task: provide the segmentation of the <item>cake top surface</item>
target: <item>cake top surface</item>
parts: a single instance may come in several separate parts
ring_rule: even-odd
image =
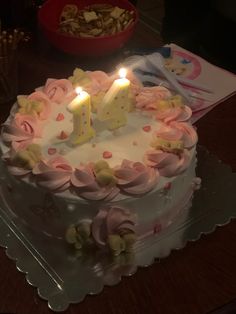
[[[88,200],[111,200],[121,193],[135,196],[139,196],[150,191],[158,185],[161,177],[171,178],[183,172],[189,165],[197,139],[197,135],[189,120],[191,116],[191,109],[184,104],[180,96],[171,94],[166,88],[160,86],[150,87],[144,87],[136,78],[133,73],[129,70],[125,79],[99,71],[89,72],[77,68],[69,79],[48,79],[45,84],[29,95],[20,95],[2,129],[1,142],[2,158],[6,163],[10,173],[20,178],[24,178],[54,192],[68,191],[73,194]],[[76,95],[75,86],[80,86],[84,89]]]

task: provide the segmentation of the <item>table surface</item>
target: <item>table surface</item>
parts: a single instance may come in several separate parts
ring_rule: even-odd
[[[140,268],[133,276],[123,278],[119,284],[113,287],[105,287],[101,294],[94,296],[87,296],[81,304],[71,305],[67,312],[85,314],[97,313],[128,314],[138,313],[173,314],[186,314],[221,313],[236,313],[228,311],[236,308],[233,304],[228,305],[228,310],[224,307],[222,311],[217,309],[230,302],[236,297],[236,247],[234,241],[236,241],[236,220],[225,226],[218,228],[210,235],[202,236],[200,240],[188,244],[184,249],[172,252],[170,256],[146,268]],[[122,59],[128,50],[136,48],[149,48],[160,47],[162,43],[159,37],[145,25],[140,22],[133,37],[124,49],[111,56],[92,60],[75,57],[67,56],[57,51],[48,44],[39,32],[34,37],[19,53],[19,93],[30,93],[34,88],[43,84],[48,77],[68,77],[76,66],[86,69],[103,69],[109,71]],[[233,171],[236,171],[236,153],[234,136],[236,132],[236,95],[223,102],[196,123],[199,136],[199,143],[206,147],[209,151],[215,154],[225,163],[230,165]],[[5,251],[1,247],[0,252],[0,313],[47,313],[52,312],[47,308],[47,303],[38,297],[36,288],[31,287],[26,281],[25,275],[17,271],[15,263],[7,258]],[[11,104],[5,104],[0,107],[1,123],[7,117]]]

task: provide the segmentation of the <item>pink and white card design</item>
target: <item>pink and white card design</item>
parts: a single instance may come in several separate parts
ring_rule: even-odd
[[[196,121],[224,100],[236,93],[236,75],[214,65],[208,62],[202,58],[174,44],[167,45],[171,48],[171,57],[166,60],[166,66],[169,71],[176,75],[177,78],[183,87],[190,92],[196,95],[196,99],[192,99],[191,106],[193,111],[192,122]]]

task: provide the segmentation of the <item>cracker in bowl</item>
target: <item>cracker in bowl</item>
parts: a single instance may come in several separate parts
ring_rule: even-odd
[[[94,4],[86,7],[82,10],[78,10],[77,6],[71,4],[64,7],[60,16],[59,31],[63,33],[78,37],[97,37],[116,34],[124,30],[131,25],[134,21],[134,12],[129,10],[123,9],[117,6],[113,6],[109,4]]]

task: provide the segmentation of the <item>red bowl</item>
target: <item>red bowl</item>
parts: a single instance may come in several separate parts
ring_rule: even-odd
[[[121,48],[129,39],[132,35],[136,24],[138,20],[138,12],[134,6],[127,0],[77,0],[48,0],[43,5],[39,11],[38,16],[39,25],[41,26],[44,33],[49,42],[59,49],[67,53],[82,56],[101,56],[109,54]],[[134,11],[134,22],[125,30],[113,35],[90,38],[77,37],[61,33],[58,30],[60,14],[66,4],[76,4],[79,10],[85,8],[83,7],[97,3],[108,3],[112,5],[132,11]]]

